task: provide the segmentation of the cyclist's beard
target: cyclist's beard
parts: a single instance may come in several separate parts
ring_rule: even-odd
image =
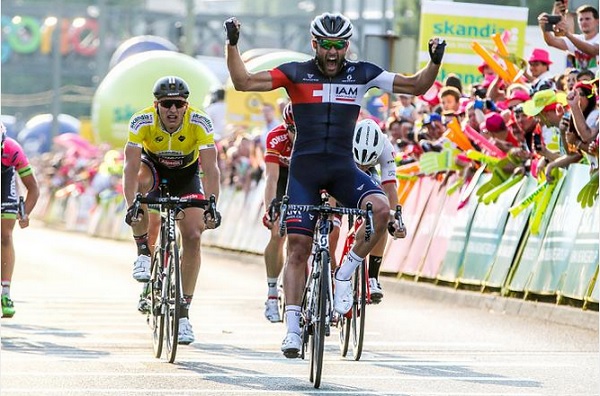
[[[345,57],[338,57],[335,61],[331,60],[327,60],[327,55],[320,57],[315,54],[315,60],[320,70],[324,75],[328,77],[332,77],[338,74],[341,70],[345,61]],[[332,67],[335,63],[335,68]]]

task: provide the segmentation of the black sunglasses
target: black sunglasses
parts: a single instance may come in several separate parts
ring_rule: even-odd
[[[187,105],[187,102],[182,100],[162,100],[164,101],[159,101],[160,106],[169,110],[174,104],[177,109],[179,109]]]

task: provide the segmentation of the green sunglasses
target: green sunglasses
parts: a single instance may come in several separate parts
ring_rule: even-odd
[[[320,47],[326,50],[333,48],[337,50],[339,50],[343,49],[347,46],[348,42],[347,40],[339,40],[321,39],[317,39],[317,42]]]

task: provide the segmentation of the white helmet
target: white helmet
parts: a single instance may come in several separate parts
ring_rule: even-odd
[[[379,158],[384,148],[385,142],[385,137],[379,125],[373,119],[364,119],[356,123],[353,141],[353,153],[355,162],[360,165],[366,166],[370,166],[375,164]]]
[[[348,40],[352,36],[353,30],[353,26],[349,19],[340,13],[324,13],[314,18],[311,24],[311,32],[312,36],[319,38],[342,39]]]

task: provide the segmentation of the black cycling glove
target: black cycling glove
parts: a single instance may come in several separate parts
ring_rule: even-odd
[[[127,210],[125,218],[125,222],[130,226],[131,226],[134,213],[135,205],[131,205]],[[142,209],[138,208],[137,213],[138,211],[137,217],[142,216],[144,215],[144,211]]]
[[[228,44],[233,46],[237,45],[239,38],[239,33],[240,31],[237,23],[237,19],[235,17],[231,17],[224,22],[224,29],[226,33]]]
[[[213,228],[217,228],[220,226],[221,222],[221,215],[219,211],[215,211],[214,216],[215,223],[215,227]],[[210,214],[210,213],[208,210],[204,212],[204,217],[205,225],[207,221]]]
[[[441,64],[442,59],[445,51],[446,43],[443,39],[439,39],[438,45],[437,46],[434,51],[432,50],[434,41],[430,40],[428,44],[428,49],[430,56],[432,62],[437,65]]]

